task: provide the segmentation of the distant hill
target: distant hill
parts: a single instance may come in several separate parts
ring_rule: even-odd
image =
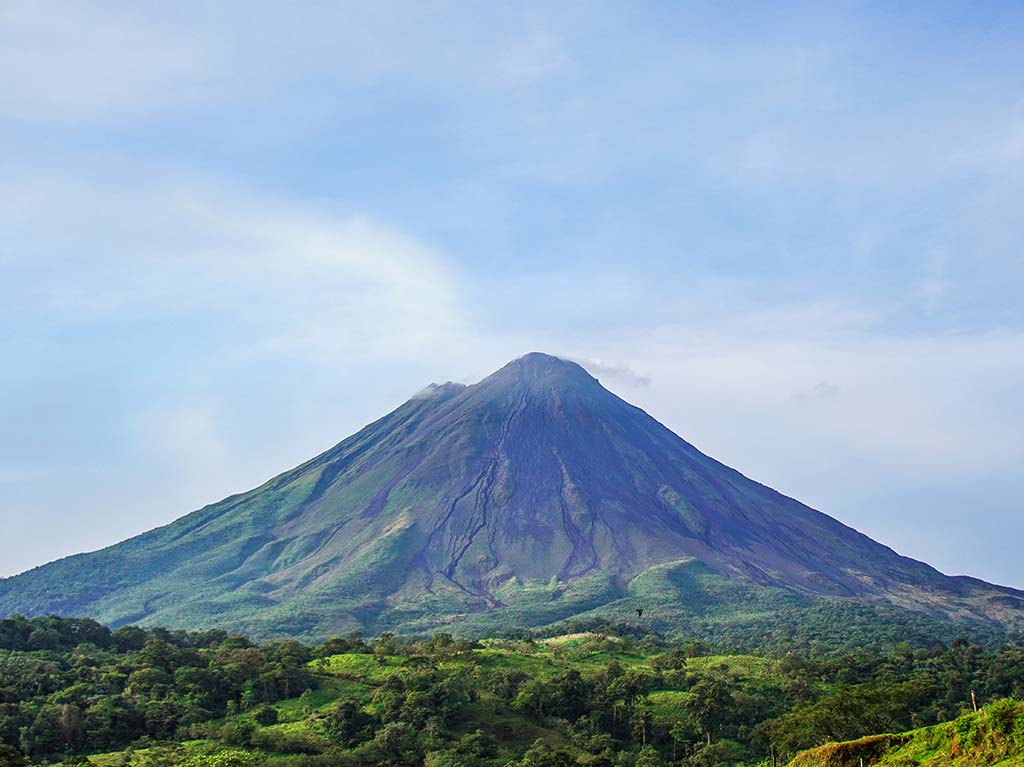
[[[833,519],[750,479],[705,455],[645,413],[611,393],[577,364],[536,352],[515,360],[475,385],[433,384],[391,413],[322,454],[246,493],[230,497],[160,528],[97,552],[68,557],[0,582],[0,615],[89,615],[115,626],[130,623],[176,627],[226,627],[259,637],[290,636],[314,639],[351,630],[419,632],[442,627],[463,634],[610,620],[640,622],[643,627],[761,643],[808,627],[825,641],[839,641],[867,627],[891,625],[910,638],[973,630],[995,634],[1024,627],[1024,592],[952,576],[899,554]]]

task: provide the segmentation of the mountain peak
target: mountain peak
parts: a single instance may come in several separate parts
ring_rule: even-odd
[[[592,376],[578,363],[540,352],[531,352],[513,360],[490,376],[485,381],[524,385],[530,388],[561,388],[597,385],[597,380]]]
[[[109,623],[230,628],[260,635],[318,637],[349,630],[420,632],[442,626],[540,626],[576,616],[629,616],[641,593],[665,626],[680,630],[719,619],[719,610],[736,604],[744,617],[764,613],[765,598],[794,611],[822,599],[850,598],[977,625],[1024,629],[1024,592],[944,576],[717,462],[605,388],[578,363],[533,352],[514,360],[476,385],[432,384],[407,403],[320,455],[264,484],[113,547],[61,560],[10,579],[0,579],[0,613],[91,615]],[[780,631],[775,614],[756,635]]]

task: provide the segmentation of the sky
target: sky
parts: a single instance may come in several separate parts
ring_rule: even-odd
[[[712,456],[938,569],[1023,588],[1024,384],[1024,6],[1015,2],[800,3],[720,2],[322,3],[5,0],[0,6],[0,575],[10,575],[71,553],[100,548],[255,485],[331,446],[434,381],[474,382],[518,355],[538,350],[578,360],[606,385]]]

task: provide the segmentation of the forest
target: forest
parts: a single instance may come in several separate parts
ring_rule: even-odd
[[[1007,739],[1018,729],[1024,741],[1024,716],[1010,699],[1024,699],[1024,648],[1013,645],[986,648],[961,639],[924,648],[899,644],[831,654],[744,653],[614,626],[548,639],[524,635],[474,641],[443,634],[405,639],[385,634],[370,640],[356,633],[310,646],[292,640],[257,643],[219,631],[177,631],[129,626],[112,630],[89,619],[15,617],[0,621],[0,766],[15,767],[32,763],[94,764],[104,767],[175,765],[224,767],[362,765],[533,767],[781,765],[822,744],[911,730],[954,720],[975,708],[1003,712]]]

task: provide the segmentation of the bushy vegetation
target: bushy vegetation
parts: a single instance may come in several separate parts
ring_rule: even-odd
[[[878,735],[847,742],[833,743],[806,751],[793,760],[790,767],[859,767],[861,763],[889,767],[1009,767],[1024,764],[1024,705],[1011,699],[999,699],[979,711],[964,715],[951,722],[932,726],[901,734]]]
[[[547,640],[526,637],[476,641],[438,634],[431,638],[399,639],[386,633],[370,641],[355,633],[310,647],[291,641],[257,644],[216,631],[187,632],[129,627],[110,630],[90,620],[49,618],[0,620],[0,766],[39,762],[125,766],[305,767],[395,765],[414,767],[626,767],[784,764],[800,752],[829,742],[866,739],[798,756],[800,766],[842,767],[850,754],[880,759],[917,742],[917,736],[865,737],[929,726],[935,754],[1006,754],[1024,734],[1020,709],[1006,697],[1024,698],[1024,649],[1010,645],[991,651],[962,640],[921,650],[904,645],[828,656],[718,654],[701,643],[601,630]],[[985,712],[960,719],[974,691]]]
[[[298,695],[319,683],[307,664],[312,657],[310,649],[292,640],[256,646],[242,637],[229,637],[222,631],[190,632],[124,627],[113,631],[91,620],[48,617],[29,620],[17,617],[0,621],[0,741],[28,757],[100,751],[123,747],[142,737],[162,740],[186,737],[200,724]]]

